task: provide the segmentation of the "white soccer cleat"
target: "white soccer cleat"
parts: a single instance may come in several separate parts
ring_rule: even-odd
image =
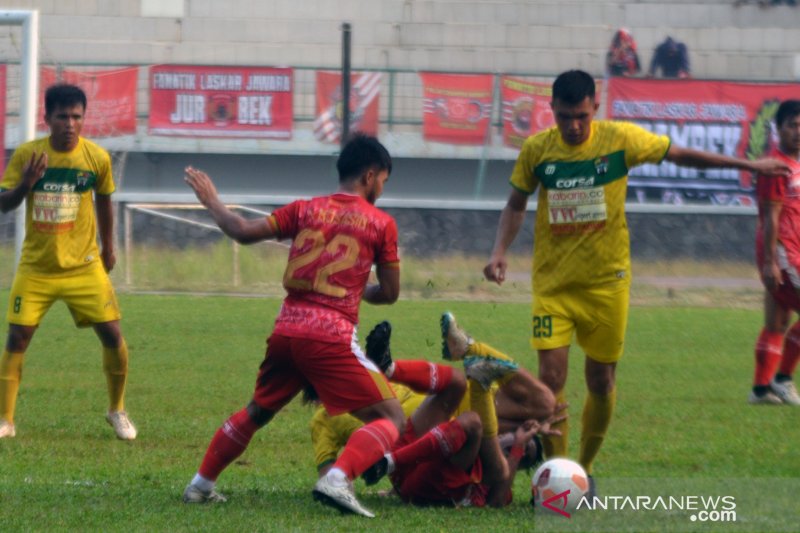
[[[748,398],[748,403],[755,405],[782,405],[784,401],[774,393],[769,390],[762,395],[757,395],[752,390]]]
[[[11,438],[15,437],[16,433],[15,429],[15,425],[11,423],[4,419],[0,420],[0,438]]]
[[[137,431],[135,427],[128,417],[127,413],[124,411],[109,411],[106,416],[107,422],[113,427],[117,437],[122,440],[134,440],[137,435]]]
[[[485,390],[489,390],[493,382],[501,378],[518,370],[518,365],[512,361],[500,359],[490,356],[483,356],[473,355],[464,358],[464,363],[465,373],[467,377],[479,383]]]
[[[442,338],[442,355],[445,360],[459,361],[463,359],[473,341],[471,337],[457,325],[455,318],[451,312],[446,312],[441,315],[440,323]]]
[[[213,488],[207,492],[202,491],[200,488],[193,484],[189,484],[186,488],[183,494],[183,502],[186,503],[202,504],[209,503],[223,503],[227,501],[227,498]]]
[[[370,518],[374,518],[375,514],[362,506],[358,501],[355,496],[352,484],[349,482],[341,486],[334,485],[330,480],[327,474],[318,480],[312,492],[314,499],[322,503],[336,508],[344,512],[348,512],[361,515]]]
[[[800,406],[800,396],[793,381],[789,380],[781,382],[777,382],[774,378],[770,384],[771,391],[786,404],[794,406]]]

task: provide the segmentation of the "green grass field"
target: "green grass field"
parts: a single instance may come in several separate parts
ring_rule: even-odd
[[[727,523],[691,522],[688,511],[581,511],[571,518],[535,516],[528,502],[530,475],[522,472],[515,481],[515,502],[506,509],[416,509],[356,484],[361,501],[379,514],[376,521],[341,515],[312,501],[310,491],[316,477],[307,426],[311,409],[295,401],[264,430],[257,434],[246,453],[220,477],[219,488],[230,500],[218,506],[188,506],[181,503],[182,490],[196,470],[212,434],[225,418],[248,401],[266,338],[279,305],[278,299],[214,297],[122,295],[123,323],[131,354],[127,409],[139,428],[139,438],[132,443],[118,442],[104,420],[106,396],[98,342],[90,331],[76,331],[63,305],[58,304],[46,318],[27,355],[17,413],[17,438],[0,441],[0,531],[495,531],[797,531],[800,517],[796,500],[800,483],[797,447],[800,436],[800,409],[749,407],[746,402],[752,371],[752,347],[762,321],[759,310],[637,306],[631,309],[626,352],[618,371],[618,409],[595,469],[600,495],[659,496],[736,495],[737,521]],[[528,304],[522,303],[403,301],[388,307],[362,306],[364,332],[376,321],[387,318],[394,324],[393,351],[396,357],[439,358],[438,316],[449,308],[474,336],[503,349],[535,372],[535,357],[528,345]],[[571,450],[576,451],[583,394],[582,353],[573,350],[568,387],[573,424]]]

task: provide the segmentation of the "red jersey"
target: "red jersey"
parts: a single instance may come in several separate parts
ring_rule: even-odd
[[[781,209],[778,226],[778,240],[786,250],[789,261],[792,265],[800,265],[800,162],[791,158],[775,147],[768,155],[784,162],[790,167],[792,174],[788,177],[759,177],[756,186],[759,216],[756,239],[756,253],[760,265],[763,261],[764,219],[769,203],[781,203]]]
[[[293,238],[283,282],[287,294],[276,321],[274,333],[290,337],[299,337],[328,342],[350,342],[358,319],[359,305],[373,264],[399,267],[397,248],[398,231],[394,219],[359,196],[343,193],[338,193],[327,196],[296,201],[273,212],[268,219],[280,238]]]

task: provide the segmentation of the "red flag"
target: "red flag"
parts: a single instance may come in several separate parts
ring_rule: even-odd
[[[492,107],[492,74],[467,75],[428,73],[421,73],[424,100],[423,115],[423,137],[427,140],[456,144],[465,144],[480,145],[486,142]]]
[[[531,135],[554,125],[554,119],[550,105],[552,90],[552,83],[533,82],[504,75],[501,80],[501,89],[503,136],[504,144],[509,147],[520,148],[525,140]]]
[[[341,134],[342,105],[341,84],[341,74],[336,72],[316,71],[316,118],[314,124],[314,135],[319,141],[334,143],[339,142]],[[351,73],[350,118],[350,130],[363,132],[372,135],[377,135],[378,125],[380,87],[382,74],[378,72],[364,72],[362,73]]]
[[[41,86],[40,95],[41,106],[37,127],[38,131],[47,131],[47,127],[43,120],[44,114],[44,92],[49,86],[60,82],[73,84],[82,88],[87,96],[87,105],[82,134],[91,137],[109,137],[136,134],[136,93],[138,73],[138,67],[127,67],[119,69],[103,69],[91,70],[63,69],[58,71],[52,67],[42,67],[40,73]]]

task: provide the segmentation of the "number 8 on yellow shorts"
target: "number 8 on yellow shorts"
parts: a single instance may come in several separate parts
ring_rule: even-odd
[[[629,285],[627,281],[588,288],[576,288],[562,291],[546,296],[537,295],[534,291],[532,311],[532,329],[531,346],[537,350],[548,350],[570,345],[574,335],[578,344],[591,359],[603,363],[612,363],[618,361],[622,355],[628,315],[629,293]]]
[[[74,274],[44,275],[23,271],[16,274],[12,285],[7,312],[8,323],[26,326],[38,326],[46,313],[55,301],[63,300],[69,309],[76,326],[84,328],[93,324],[119,320],[121,316],[115,293],[109,277],[101,263],[98,261]]]

